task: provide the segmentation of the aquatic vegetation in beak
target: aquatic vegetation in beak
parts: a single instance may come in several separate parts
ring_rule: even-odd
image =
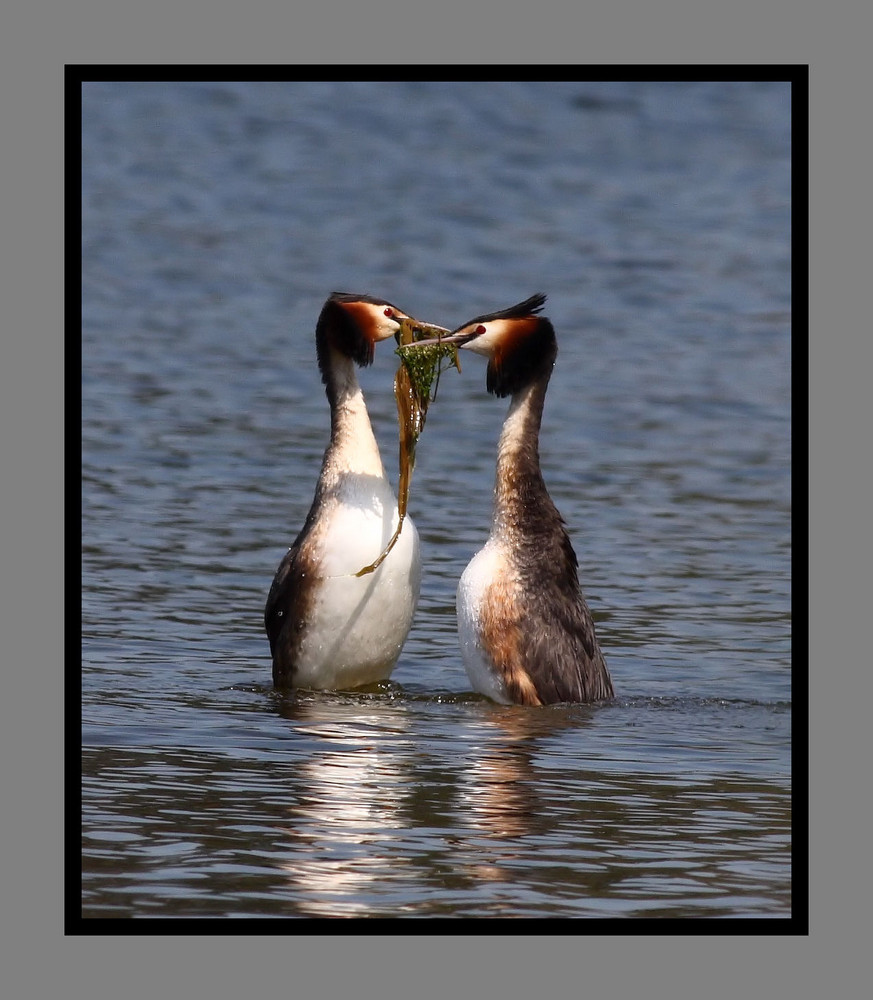
[[[416,340],[437,337],[448,332],[442,328],[422,324],[410,318],[402,320],[398,336],[399,345],[396,351],[401,361],[394,379],[395,396],[398,410],[399,440],[398,526],[385,548],[375,561],[359,570],[356,576],[360,577],[374,571],[388,555],[399,537],[406,514],[417,442],[424,427],[429,404],[435,399],[441,373],[449,366],[461,371],[456,346],[438,343],[418,348],[409,346]]]

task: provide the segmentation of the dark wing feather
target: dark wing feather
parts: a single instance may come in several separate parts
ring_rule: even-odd
[[[307,561],[301,553],[301,537],[299,536],[280,562],[266,601],[264,620],[273,660],[273,678],[276,686],[283,687],[292,686],[302,634],[308,615],[310,589],[302,584],[307,571]]]
[[[523,623],[522,656],[526,669],[543,703],[572,702],[589,702],[613,697],[612,683],[596,637],[594,622],[578,583],[576,554],[562,525],[560,531],[526,546],[519,555],[525,572],[536,581],[537,600],[530,610],[530,618]]]

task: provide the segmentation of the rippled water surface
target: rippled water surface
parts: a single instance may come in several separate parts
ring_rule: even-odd
[[[83,90],[83,434],[82,913],[87,917],[413,916],[784,917],[791,915],[790,326],[790,91],[787,84],[578,83],[90,83]],[[486,395],[480,358],[444,376],[419,448],[410,509],[421,534],[425,564],[420,611],[391,682],[359,693],[274,693],[261,612],[275,568],[306,516],[328,434],[328,410],[314,361],[313,326],[324,298],[336,288],[380,294],[420,317],[450,326],[544,290],[561,349],[546,404],[541,452],[546,481],[570,529],[617,693],[607,706],[499,707],[471,693],[457,650],[453,606],[457,578],[488,532],[495,445],[507,403]],[[388,471],[396,479],[396,421],[391,382],[396,359],[385,346],[361,378]]]

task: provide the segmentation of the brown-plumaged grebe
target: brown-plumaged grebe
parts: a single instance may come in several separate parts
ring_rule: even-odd
[[[562,519],[545,486],[541,472],[538,445],[544,398],[558,351],[552,323],[540,314],[546,296],[538,294],[508,309],[477,317],[440,339],[487,357],[487,391],[501,397],[511,395],[511,404],[499,439],[493,517],[490,538],[461,575],[457,597],[458,629],[464,665],[474,689],[498,702],[531,705],[604,700],[614,696],[611,679],[596,637],[593,619],[579,586],[576,557]]]
[[[396,545],[375,571],[358,576],[357,572],[377,559],[396,529],[399,515],[394,491],[388,481],[355,369],[372,363],[376,342],[395,336],[407,314],[387,301],[367,295],[335,293],[326,300],[316,326],[316,355],[331,411],[330,445],[326,448],[313,502],[303,527],[279,565],[266,602],[265,623],[273,661],[273,679],[276,686],[329,689],[352,688],[385,679],[392,673],[410,628],[419,597],[421,570],[418,533],[410,517],[406,517]]]

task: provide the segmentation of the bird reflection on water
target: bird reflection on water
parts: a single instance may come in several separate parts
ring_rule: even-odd
[[[585,725],[592,709],[575,705],[572,711],[523,712],[486,703],[477,696],[457,700],[467,722],[461,747],[446,746],[440,758],[427,759],[417,750],[410,714],[404,706],[393,707],[377,695],[371,712],[367,710],[367,695],[354,694],[325,697],[301,693],[282,702],[281,714],[293,721],[295,735],[315,740],[319,750],[295,769],[293,787],[288,789],[288,858],[282,864],[301,914],[328,916],[373,913],[388,882],[402,895],[401,882],[420,883],[420,864],[438,848],[454,857],[452,870],[434,871],[427,881],[435,897],[426,905],[439,913],[452,908],[438,897],[441,883],[448,892],[473,891],[477,882],[511,880],[511,867],[529,852],[525,838],[548,836],[551,823],[549,807],[540,800],[535,761],[539,741],[554,736],[565,727]]]

